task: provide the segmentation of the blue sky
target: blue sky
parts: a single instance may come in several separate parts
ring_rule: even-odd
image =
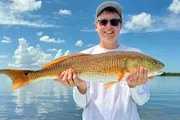
[[[16,68],[20,69],[25,68],[38,68],[52,59],[81,51],[99,43],[99,39],[94,27],[95,11],[97,7],[103,0],[94,1],[94,0],[89,1],[81,0],[6,0],[0,0],[0,68]],[[163,61],[166,65],[165,71],[174,72],[180,72],[180,32],[180,0],[165,0],[161,1],[153,0],[138,0],[134,1],[130,0],[115,0],[122,5],[123,11],[123,28],[120,34],[119,39],[120,44],[124,44],[130,46],[141,49],[146,54],[150,55]]]

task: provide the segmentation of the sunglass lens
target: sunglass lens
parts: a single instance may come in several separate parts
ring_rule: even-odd
[[[110,21],[111,25],[114,26],[118,26],[120,21],[117,19],[113,19],[111,20]]]
[[[108,22],[108,20],[99,20],[100,25],[106,26]]]

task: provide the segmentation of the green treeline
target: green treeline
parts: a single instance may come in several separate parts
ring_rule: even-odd
[[[176,73],[164,72],[164,73],[159,76],[180,76],[180,73]]]

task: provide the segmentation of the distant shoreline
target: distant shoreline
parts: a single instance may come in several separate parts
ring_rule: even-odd
[[[180,73],[175,73],[165,72],[162,74],[158,76],[180,76]]]

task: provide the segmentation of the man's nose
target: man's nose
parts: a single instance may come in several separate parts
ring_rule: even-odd
[[[112,26],[109,20],[106,26],[107,27],[112,27]]]

